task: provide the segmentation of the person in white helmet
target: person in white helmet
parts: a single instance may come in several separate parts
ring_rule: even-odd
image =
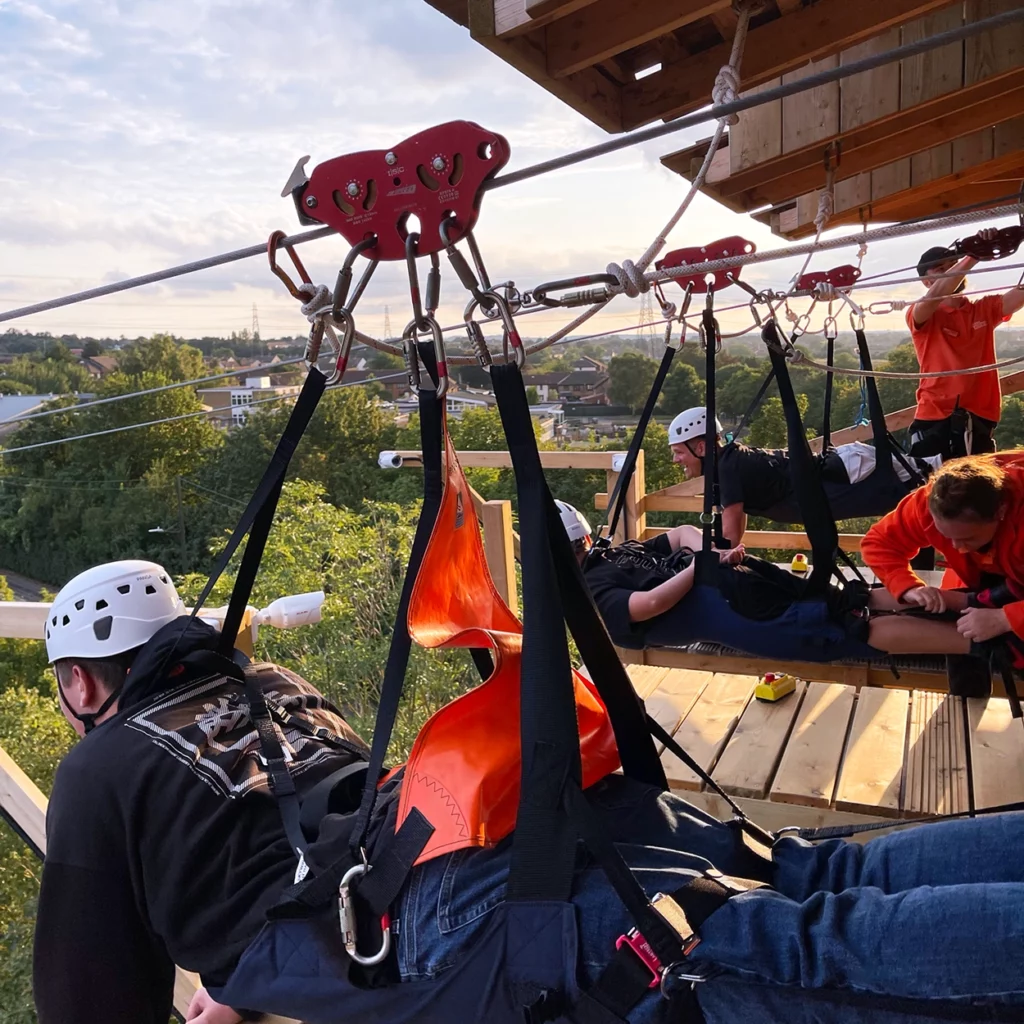
[[[46,622],[45,643],[56,674],[61,710],[82,739],[58,767],[47,816],[47,845],[36,927],[34,993],[39,1024],[166,1024],[170,1015],[175,963],[200,973],[207,984],[223,983],[262,925],[266,909],[293,880],[296,862],[267,782],[238,664],[216,653],[218,632],[200,620],[190,623],[169,574],[157,563],[123,561],[97,566],[73,578],[58,593]],[[275,709],[297,787],[304,790],[344,765],[366,761],[366,746],[318,691],[285,668],[256,665],[261,688]],[[243,1015],[200,994],[190,1019],[198,1024],[236,1024]]]
[[[722,425],[716,418],[717,466],[723,535],[733,547],[743,539],[748,514],[763,516],[780,522],[800,522],[799,513],[790,473],[788,452],[784,449],[771,450],[749,447],[734,441],[722,446]],[[876,453],[873,444],[854,442],[831,449],[821,457],[822,482],[836,519],[871,513],[883,514],[895,506],[895,501],[879,509],[850,507],[858,499],[852,492],[853,486],[868,481],[875,467]],[[704,472],[707,416],[705,407],[693,407],[678,414],[671,422],[668,433],[674,462],[682,466],[688,478],[699,478]],[[938,458],[912,460],[922,480],[941,463]],[[893,464],[899,479],[911,490],[918,482],[895,457]]]
[[[742,545],[716,552],[720,561],[719,588],[712,595],[695,593],[695,554],[702,546],[701,530],[684,524],[643,542],[631,541],[592,553],[590,524],[572,505],[556,499],[561,519],[584,571],[585,580],[614,643],[625,648],[684,646],[699,642],[723,643],[752,655],[831,661],[846,657],[877,658],[883,654],[912,653],[967,654],[972,648],[953,623],[891,613],[908,610],[885,591],[830,588],[819,616],[786,616],[803,597],[807,582],[762,559],[747,555]],[[766,633],[754,626],[772,622]]]

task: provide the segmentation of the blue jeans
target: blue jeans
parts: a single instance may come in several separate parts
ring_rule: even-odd
[[[737,1024],[738,1020],[768,1020],[759,1001],[764,985],[728,983],[751,981],[810,989],[841,989],[908,998],[1024,1002],[1024,813],[920,826],[861,845],[840,840],[814,846],[790,837],[777,842],[771,864],[747,850],[736,828],[711,817],[679,798],[614,775],[589,791],[617,845],[648,895],[673,891],[712,866],[725,873],[771,882],[773,889],[736,896],[704,922],[691,962],[715,968],[719,976],[696,987],[708,1024]],[[433,977],[453,967],[487,923],[488,913],[503,900],[509,861],[509,842],[489,851],[462,851],[434,860],[415,872],[397,910],[397,950],[402,979]],[[581,985],[593,980],[615,950],[615,940],[631,923],[601,870],[581,850],[573,896],[579,927]],[[630,1021],[645,1024],[661,1019],[663,1003],[654,992],[635,1009]]]

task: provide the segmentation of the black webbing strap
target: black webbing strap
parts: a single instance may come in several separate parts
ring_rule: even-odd
[[[277,804],[289,842],[296,854],[300,855],[305,852],[307,845],[301,826],[300,806],[296,789],[276,727],[270,713],[260,684],[259,675],[253,667],[247,666],[244,671],[245,690],[248,703],[250,720],[257,732],[262,759],[265,763],[269,787]]]
[[[647,729],[645,712],[607,632],[566,534],[543,473],[520,374],[514,374],[493,366],[491,374],[507,437],[511,431],[510,449],[516,471],[534,480],[544,499],[546,535],[555,576],[552,587],[556,586],[562,602],[562,613],[594,684],[609,713],[624,773],[631,778],[665,789],[667,785],[663,769]]]
[[[706,415],[704,467],[704,489],[702,523],[702,551],[708,555],[721,537],[721,523],[716,519],[718,502],[716,391],[716,352],[719,341],[718,329],[713,310],[713,289],[709,284],[707,303],[702,315],[702,334],[705,347],[706,385],[705,411]]]
[[[443,403],[439,402],[434,391],[421,389],[419,393],[419,410],[424,480],[424,497],[401,593],[384,674],[369,758],[367,781],[350,841],[352,854],[357,855],[364,844],[375,804],[377,791],[376,781],[380,776],[398,712],[411,648],[411,640],[408,630],[408,610],[413,588],[440,506],[443,489],[442,468],[442,437]],[[420,346],[421,363],[433,374],[435,367],[432,348]]]
[[[584,994],[568,1016],[574,1024],[624,1024],[633,1008],[651,991],[652,971],[629,945],[622,944],[594,983]],[[695,931],[736,893],[711,877],[699,876],[671,894],[670,898],[682,909],[689,924]],[[672,992],[672,1020],[678,1024],[691,1024],[704,1020],[692,990],[685,990],[690,995],[686,1005],[680,1002],[681,992]],[[679,960],[678,954],[669,961],[659,956],[665,969]],[[650,946],[650,940],[641,927],[641,933]]]
[[[301,802],[300,813],[300,824],[304,835],[315,837],[322,821],[330,811],[335,791],[344,787],[346,791],[362,794],[367,764],[363,760],[348,764],[325,777],[306,793]],[[351,807],[345,810],[354,810],[358,805],[358,799],[354,799]]]
[[[904,466],[911,474],[911,480],[920,480],[920,474],[902,459],[902,453],[897,446],[891,446],[889,433],[875,378],[871,376],[865,378],[865,388],[875,450],[875,468],[873,472],[881,478],[887,478],[894,485],[898,484],[898,478],[893,462],[894,455],[900,458]],[[870,372],[873,368],[870,352],[864,331],[860,329],[855,330],[860,367]]]
[[[822,454],[826,453],[831,447],[831,411],[834,373],[830,370],[826,372],[822,434]],[[831,367],[834,363],[835,345],[835,337],[830,335],[826,329],[826,364]]]
[[[775,377],[774,368],[770,368],[758,391],[740,420],[732,436],[733,441],[737,440],[746,428],[750,420],[759,409],[769,388]]]
[[[1002,679],[1013,718],[1024,719],[1024,711],[1021,706],[1020,696],[1017,689],[1011,655],[1005,643],[1000,643],[990,649],[990,661],[992,668],[999,672]]]
[[[629,446],[624,463],[609,500],[608,527],[606,537],[608,544],[614,535],[620,518],[625,507],[629,484],[633,476],[639,452],[642,447],[646,431],[660,396],[664,382],[670,369],[676,349],[671,345],[667,345]]]
[[[762,329],[762,336],[775,371],[783,410],[786,421],[790,472],[795,494],[807,534],[812,546],[813,567],[808,581],[807,596],[822,596],[830,584],[835,565],[835,554],[839,546],[837,527],[824,491],[816,461],[810,450],[783,350],[783,345],[775,320],[769,320]]]

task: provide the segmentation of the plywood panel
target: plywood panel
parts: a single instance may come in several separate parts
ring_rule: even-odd
[[[754,699],[749,702],[715,770],[715,780],[731,795],[765,799],[808,684],[801,681],[794,692],[776,703],[767,703]]]
[[[991,807],[1024,800],[1024,728],[1020,721],[1012,718],[1007,699],[993,698],[968,698],[970,756],[972,767],[975,808]]]
[[[839,82],[820,86],[807,92],[782,99],[782,152],[788,152],[836,134],[839,129]],[[783,83],[798,81],[815,74],[838,66],[838,56],[833,56],[811,63],[782,77]]]
[[[994,154],[994,132],[992,128],[987,128],[983,130],[952,141],[952,172],[957,173],[984,162],[992,159]]]
[[[859,694],[849,741],[836,791],[836,809],[898,816],[909,710],[908,692],[904,690],[886,690],[865,687]]]
[[[893,63],[856,75],[841,82],[840,105],[840,128],[845,132],[868,122],[896,113],[900,108],[900,67],[898,63]],[[900,29],[891,30],[861,44],[843,51],[840,55],[840,64],[845,65],[894,48],[900,45]]]
[[[916,186],[942,176],[950,174],[953,168],[953,143],[945,143],[911,157],[911,185]]]
[[[901,110],[960,88],[963,83],[963,42],[958,42],[902,60]],[[963,19],[961,4],[954,4],[927,16],[903,25],[902,33],[903,43],[911,43],[959,27]]]
[[[1024,149],[1024,118],[1017,118],[998,124],[994,128],[994,156],[999,157],[1006,156]]]
[[[855,696],[854,688],[846,685],[811,682],[804,697],[798,717],[770,791],[770,800],[827,808],[831,802]]]
[[[911,175],[911,163],[908,157],[877,169],[871,172],[872,188],[871,199],[875,201],[909,188]]]
[[[669,733],[674,733],[680,723],[689,713],[694,703],[712,680],[712,672],[704,671],[681,669],[669,669],[658,678],[657,685],[645,702],[648,713]]]
[[[989,32],[969,38],[964,43],[964,63],[965,85],[1024,64],[1024,23],[1018,22],[1004,27],[997,32]],[[966,0],[966,21],[975,22],[1018,7],[1021,0]]]
[[[729,128],[729,143],[730,173],[736,173],[761,162],[781,156],[782,151],[782,100],[775,100],[739,114],[739,123]],[[756,88],[743,92],[742,96],[755,95],[778,86],[783,79],[775,78]]]
[[[834,190],[836,213],[871,202],[871,173],[867,172],[836,182]]]
[[[718,673],[714,676],[673,736],[705,771],[711,772],[753,692],[757,680],[754,676]],[[685,789],[700,789],[702,784],[697,776],[674,755],[666,751],[662,759],[668,779],[674,787]]]
[[[649,665],[631,665],[627,667],[627,672],[640,699],[645,700],[654,692],[661,681],[670,670],[664,667]]]

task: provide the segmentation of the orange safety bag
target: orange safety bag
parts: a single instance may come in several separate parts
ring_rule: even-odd
[[[435,713],[420,730],[406,766],[398,813],[398,827],[416,807],[436,829],[415,863],[463,848],[493,846],[515,828],[521,781],[520,696],[522,625],[497,593],[487,566],[471,492],[445,428],[445,484],[440,508],[411,597],[408,613],[409,635],[424,648],[491,648],[495,669],[484,682]],[[619,768],[619,756],[608,712],[590,681],[574,670],[574,687],[581,746],[584,789]]]

